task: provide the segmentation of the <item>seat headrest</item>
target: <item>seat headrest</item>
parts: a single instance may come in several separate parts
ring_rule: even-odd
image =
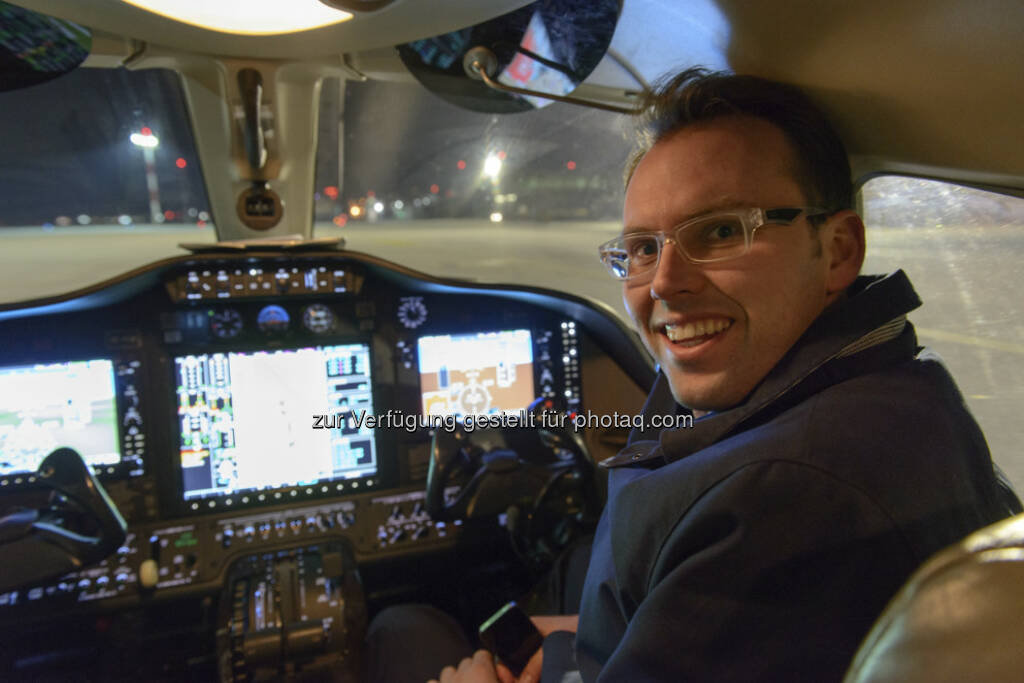
[[[1009,518],[978,531],[936,555],[919,568],[889,604],[860,647],[844,679],[844,683],[970,681],[1024,681],[1023,639],[1024,631],[1024,514]]]

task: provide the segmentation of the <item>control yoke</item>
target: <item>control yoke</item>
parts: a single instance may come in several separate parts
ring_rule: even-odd
[[[48,455],[41,464],[36,474],[37,488],[13,493],[0,499],[0,592],[31,584],[42,583],[101,560],[123,544],[127,525],[110,498],[77,452],[69,448],[60,448]]]

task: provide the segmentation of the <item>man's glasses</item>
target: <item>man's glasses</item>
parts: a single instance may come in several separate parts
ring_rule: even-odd
[[[623,280],[652,275],[657,268],[665,243],[671,240],[683,257],[696,264],[717,262],[741,257],[750,251],[756,229],[767,224],[790,224],[802,215],[808,218],[831,214],[828,210],[815,207],[786,207],[772,209],[746,208],[718,211],[689,220],[673,228],[668,234],[660,232],[636,232],[624,234],[601,245],[598,250],[602,262],[614,278]]]

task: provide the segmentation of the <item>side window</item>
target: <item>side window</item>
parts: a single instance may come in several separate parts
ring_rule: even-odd
[[[862,211],[868,229],[865,273],[883,273],[904,268],[925,304],[910,316],[921,344],[933,348],[943,357],[986,436],[993,458],[1008,476],[1019,493],[1024,491],[1024,298],[1020,287],[1024,274],[1024,199],[998,194],[937,181],[891,176],[870,179],[861,190]]]

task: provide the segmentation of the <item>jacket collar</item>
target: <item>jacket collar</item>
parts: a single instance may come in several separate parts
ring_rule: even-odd
[[[900,270],[887,276],[860,276],[847,291],[847,296],[822,313],[787,353],[742,403],[733,408],[695,420],[692,427],[661,431],[656,441],[648,434],[634,432],[626,449],[600,463],[602,467],[615,467],[629,464],[655,466],[676,460],[708,447],[730,434],[756,425],[829,386],[853,376],[873,371],[913,356],[917,347],[916,337],[906,317],[908,312],[920,306],[921,302],[904,272]],[[655,414],[676,413],[680,408],[672,397],[664,374],[659,374],[644,409],[645,419]]]

